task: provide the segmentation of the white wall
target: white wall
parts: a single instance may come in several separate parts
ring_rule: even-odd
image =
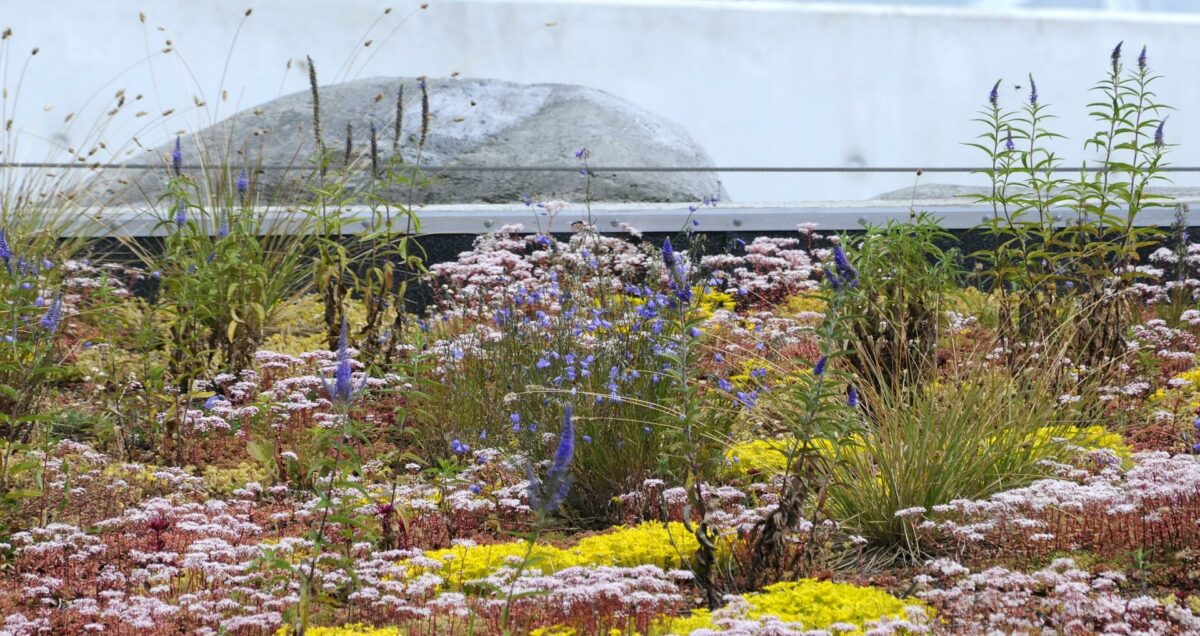
[[[0,25],[14,28],[7,73],[12,90],[29,47],[41,47],[21,87],[16,114],[24,159],[46,155],[41,139],[65,138],[74,145],[99,111],[77,118],[75,128],[64,133],[61,119],[125,69],[130,69],[100,93],[105,104],[117,87],[144,94],[148,112],[177,108],[169,123],[146,117],[112,127],[105,135],[114,148],[134,133],[149,146],[169,138],[177,130],[208,124],[215,112],[225,58],[246,6],[255,10],[240,32],[224,85],[231,97],[216,116],[307,87],[298,64],[285,74],[285,63],[312,54],[324,84],[348,76],[459,74],[519,81],[577,83],[606,90],[683,124],[720,165],[957,165],[978,163],[971,150],[961,146],[976,132],[969,121],[997,77],[1004,77],[1003,100],[1012,105],[1025,98],[1027,72],[1035,73],[1043,102],[1052,104],[1069,139],[1060,149],[1069,160],[1083,160],[1082,142],[1091,127],[1086,118],[1089,86],[1105,72],[1111,47],[1124,38],[1129,59],[1148,43],[1152,65],[1167,77],[1159,86],[1161,99],[1177,107],[1167,126],[1168,141],[1183,144],[1172,158],[1177,165],[1200,165],[1200,81],[1199,17],[1059,12],[1012,14],[965,10],[821,5],[762,1],[436,0],[423,12],[411,0],[247,0],[243,2],[184,0],[0,0]],[[730,175],[724,177],[730,196],[739,201],[854,199],[913,184],[911,175]],[[202,91],[209,104],[195,109],[191,98]],[[579,146],[586,146],[593,131],[579,130]],[[1200,185],[1200,177],[1180,177],[1177,184]],[[352,70],[336,71],[356,51]],[[139,8],[147,13],[146,36],[138,18]],[[160,54],[169,38],[178,52]],[[926,177],[925,182],[951,182],[954,177]],[[360,47],[363,38],[375,40],[370,49]],[[389,4],[395,11],[375,23]]]

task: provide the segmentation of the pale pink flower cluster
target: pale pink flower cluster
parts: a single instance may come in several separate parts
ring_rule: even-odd
[[[916,595],[936,608],[936,620],[939,630],[955,634],[1030,634],[1037,633],[1075,635],[1106,634],[1200,634],[1200,618],[1185,607],[1146,596],[1124,598],[1118,589],[1126,578],[1119,572],[1105,572],[1095,576],[1081,569],[1070,559],[1058,559],[1046,567],[1031,573],[1021,573],[997,566],[976,573],[951,560],[932,561],[928,566],[929,574],[917,578],[923,589]]]
[[[744,256],[725,254],[701,257],[701,265],[727,292],[760,306],[767,306],[778,302],[790,294],[817,289],[820,278],[813,275],[822,270],[806,249],[801,248],[801,240],[797,238],[756,237],[751,243],[745,245]]]
[[[1026,487],[1002,492],[983,500],[958,500],[934,507],[928,519],[911,519],[916,529],[927,534],[931,541],[969,559],[999,558],[1015,549],[1025,556],[1084,550],[1098,554],[1112,554],[1135,550],[1171,550],[1200,547],[1200,463],[1194,455],[1172,455],[1162,452],[1144,452],[1133,455],[1134,466],[1125,471],[1111,451],[1098,451],[1093,454],[1101,468],[1097,472],[1061,465],[1062,477],[1037,481]]]

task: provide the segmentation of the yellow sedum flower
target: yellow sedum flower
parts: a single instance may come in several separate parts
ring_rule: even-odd
[[[548,573],[576,566],[611,566],[632,567],[642,565],[656,565],[665,569],[682,568],[698,546],[694,536],[680,523],[646,522],[632,527],[619,526],[607,532],[582,539],[573,547],[563,548],[542,544],[536,545],[531,554],[528,569]],[[424,556],[444,564],[438,572],[450,587],[459,587],[465,582],[486,577],[505,565],[519,563],[529,547],[525,541],[515,541],[506,543],[462,546],[428,552]]]
[[[733,444],[726,451],[725,456],[728,462],[728,473],[735,476],[746,476],[754,474],[773,475],[783,473],[787,467],[785,454],[788,442],[762,439],[755,439],[749,441]]]
[[[573,548],[569,549],[580,565],[599,566],[619,566],[656,565],[666,570],[685,567],[685,562],[699,547],[693,534],[687,531],[682,523],[672,522],[665,524],[658,522],[647,522],[630,527],[619,527],[615,530],[584,538]]]
[[[761,476],[766,477],[783,473],[787,467],[786,454],[790,440],[754,439],[733,444],[726,449],[725,455],[727,462],[726,474],[731,477]],[[1026,440],[1033,446],[1039,446],[1061,440],[1087,450],[1111,449],[1124,463],[1129,460],[1132,453],[1121,434],[1109,431],[1101,425],[1082,428],[1058,427],[1041,427]],[[813,442],[824,457],[832,457],[834,448],[828,440],[818,439]],[[862,442],[856,437],[851,437],[848,446],[843,446],[843,453],[854,452],[852,447]]]
[[[778,440],[754,439],[748,441],[735,443],[727,448],[725,455],[727,462],[726,474],[731,477],[745,477],[754,475],[766,477],[783,473],[787,467],[786,453],[793,442],[787,439]],[[815,439],[812,443],[819,453],[826,457],[832,457],[834,453],[833,443],[825,439]]]
[[[798,581],[777,583],[766,587],[762,592],[747,594],[742,597],[747,604],[743,616],[752,619],[773,616],[786,623],[795,623],[804,630],[826,630],[836,625],[844,627],[855,626],[857,630],[838,631],[845,634],[861,634],[864,624],[887,617],[898,619],[910,619],[905,608],[922,603],[903,601],[880,589],[811,579],[803,579]],[[706,610],[697,610],[687,617],[669,621],[665,626],[666,634],[688,634],[698,629],[711,629],[715,627],[712,614]]]
[[[457,546],[447,549],[428,552],[425,556],[444,563],[438,573],[450,586],[459,587],[465,582],[485,577],[505,565],[514,565],[523,559],[528,548],[527,542],[516,541],[506,543],[465,546]],[[539,544],[535,546],[530,555],[529,570],[537,570],[543,572],[552,572],[577,565],[566,552],[552,546]]]
[[[693,294],[698,300],[698,306],[700,315],[704,318],[709,318],[718,310],[722,310],[733,311],[736,307],[736,300],[731,294],[715,289],[709,289],[706,293],[703,286],[695,286],[693,289]]]
[[[827,301],[817,293],[809,291],[790,295],[783,300],[778,310],[782,315],[789,316],[793,316],[801,314],[824,314],[827,308]]]

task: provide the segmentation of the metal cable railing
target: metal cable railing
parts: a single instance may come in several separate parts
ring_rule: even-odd
[[[682,167],[647,166],[586,166],[586,170],[593,172],[698,173],[971,173],[987,172],[991,168],[954,166],[946,167],[894,166],[882,167],[812,166],[704,166]],[[141,163],[117,164],[54,162],[0,162],[0,168],[36,169],[41,168],[55,169],[134,170],[166,169],[168,164],[149,164]],[[585,168],[581,165],[569,166],[474,166],[451,165],[447,166],[416,166],[424,172],[503,172],[518,173],[541,172],[579,172]],[[201,164],[185,166],[185,169],[223,170],[250,168],[254,170],[275,171],[314,169],[310,166],[300,167],[293,165],[267,165]],[[1056,167],[1048,170],[1055,173],[1104,172],[1104,167],[1089,166],[1081,168]],[[1161,172],[1200,172],[1200,166],[1168,166],[1156,168]],[[402,164],[411,169],[413,164]]]

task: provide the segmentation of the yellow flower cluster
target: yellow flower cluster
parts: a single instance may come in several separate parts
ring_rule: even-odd
[[[307,294],[284,302],[271,316],[266,328],[268,335],[261,348],[265,350],[292,355],[298,355],[305,352],[327,349],[327,337],[324,324],[321,318],[324,314],[324,304],[319,294]],[[366,322],[366,307],[360,300],[346,300],[347,318],[352,329],[362,328]]]
[[[1181,386],[1174,388],[1159,388],[1149,396],[1148,401],[1155,404],[1168,401],[1173,405],[1191,411],[1200,408],[1200,368],[1194,368],[1175,375],[1172,379],[1186,382]]]
[[[773,616],[784,622],[799,624],[804,630],[818,630],[827,629],[836,624],[853,625],[860,628],[867,623],[887,617],[907,620],[906,606],[922,604],[918,602],[906,602],[896,598],[881,589],[809,579],[779,583],[765,587],[762,592],[743,595],[748,605],[744,617],[752,619]],[[665,626],[665,634],[689,634],[696,629],[714,629],[711,612],[705,610],[697,610],[687,617],[669,621]],[[861,629],[842,633],[861,634]]]
[[[767,477],[783,473],[787,467],[787,453],[794,443],[788,439],[778,440],[754,439],[748,441],[736,443],[728,447],[725,453],[727,464],[726,474],[733,478],[757,475]],[[812,441],[814,445],[822,455],[831,456],[833,449],[832,442],[821,439]]]
[[[1131,456],[1131,451],[1121,435],[1110,431],[1102,426],[1096,425],[1091,427],[1064,430],[1060,427],[1045,427],[1039,428],[1030,441],[1035,446],[1050,442],[1055,439],[1061,438],[1076,446],[1089,450],[1098,450],[1105,449],[1113,451],[1121,460],[1128,460]]]
[[[699,546],[694,537],[681,523],[646,522],[632,527],[618,527],[611,531],[583,538],[572,547],[562,548],[541,544],[535,546],[528,569],[549,573],[574,566],[621,566],[656,565],[666,569],[681,568]],[[439,573],[450,586],[457,587],[464,582],[485,577],[501,567],[514,562],[519,563],[528,550],[527,542],[515,541],[506,543],[455,547],[429,552],[424,556],[444,563]]]
[[[790,295],[784,299],[780,306],[779,311],[784,315],[789,315],[793,316],[801,314],[812,313],[818,313],[823,314],[827,308],[827,301],[817,293],[811,292],[802,292]]]
[[[733,478],[751,476],[768,477],[783,473],[787,467],[786,453],[793,442],[788,439],[776,440],[755,439],[733,444],[726,449],[725,455],[727,462],[726,474]],[[1069,443],[1088,450],[1111,449],[1123,461],[1130,459],[1131,451],[1120,434],[1109,431],[1098,425],[1084,428],[1042,427],[1030,436],[1028,442],[1034,446],[1048,444],[1058,439],[1065,439]],[[813,442],[819,453],[830,458],[833,453],[833,444],[827,440],[820,439]],[[854,447],[862,443],[860,439],[854,438],[843,448],[843,453],[854,452]]]
[[[704,288],[700,286],[693,287],[694,296],[698,299],[698,306],[701,316],[705,318],[711,317],[718,310],[724,310],[733,311],[736,307],[736,300],[731,294],[711,288],[706,292]]]

